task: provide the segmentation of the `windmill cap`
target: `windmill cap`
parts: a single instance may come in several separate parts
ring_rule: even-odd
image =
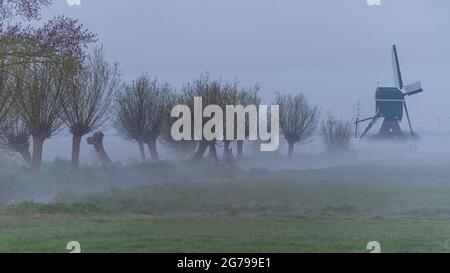
[[[404,100],[404,95],[398,88],[392,87],[378,87],[376,91],[376,99],[379,100]]]

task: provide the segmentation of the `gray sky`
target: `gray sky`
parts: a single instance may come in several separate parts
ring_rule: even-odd
[[[44,12],[44,17],[62,14],[77,18],[90,30],[97,33],[110,59],[120,61],[125,79],[130,80],[144,72],[171,83],[177,87],[206,71],[227,80],[237,78],[245,85],[261,84],[263,97],[270,103],[276,92],[304,92],[313,103],[321,106],[324,115],[329,111],[347,118],[352,117],[355,102],[360,99],[367,115],[372,113],[374,106],[374,91],[377,84],[389,86],[393,85],[390,46],[397,43],[404,79],[408,84],[421,79],[426,93],[407,98],[415,127],[436,129],[440,115],[442,127],[450,129],[450,91],[448,87],[450,75],[450,0],[384,0],[382,5],[370,7],[364,0],[155,0],[82,0],[82,6],[68,6],[65,0],[55,0],[55,4]]]

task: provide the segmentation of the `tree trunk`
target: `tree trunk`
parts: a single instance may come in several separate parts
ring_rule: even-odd
[[[155,137],[154,139],[150,139],[148,143],[147,144],[149,149],[151,160],[155,161],[159,161],[159,157],[157,149],[156,140],[157,140]]]
[[[192,158],[193,161],[196,162],[200,161],[203,156],[203,155],[208,147],[208,142],[204,140],[202,140],[201,142],[200,140],[199,146],[197,150],[197,151]]]
[[[223,157],[223,160],[226,161],[229,159],[229,147],[231,142],[229,141],[224,141]]]
[[[71,166],[71,171],[74,172],[78,171],[79,167],[79,165],[80,149],[82,136],[79,134],[73,134],[72,141],[72,147]]]
[[[295,143],[293,142],[288,142],[288,158],[292,158],[294,151],[294,147]]]
[[[243,157],[243,147],[244,141],[240,140],[238,140],[237,143],[237,158],[240,159]]]
[[[7,143],[10,148],[15,152],[20,154],[25,164],[30,165],[31,163],[31,159],[32,157],[30,151],[30,146],[29,137],[27,133],[23,133],[12,134],[14,135],[9,135],[7,138]]]
[[[215,161],[216,162],[218,162],[218,157],[216,147],[216,143],[217,142],[213,141],[211,143],[210,141],[209,148],[209,158]]]
[[[92,137],[87,137],[87,141],[89,145],[93,145],[96,152],[100,161],[103,165],[109,165],[112,163],[104,148],[103,143],[104,134],[101,132],[97,132],[99,133],[95,133]]]
[[[33,150],[32,155],[31,166],[32,170],[37,171],[40,169],[42,161],[42,159],[43,145],[45,140],[42,136],[38,136],[34,135],[33,137],[32,135],[33,143]]]
[[[25,148],[24,148],[17,152],[21,155],[21,156],[26,164],[29,165],[31,164],[31,154],[29,150]]]
[[[138,144],[140,155],[141,161],[144,162],[146,161],[145,149],[144,144],[142,141],[139,141]]]

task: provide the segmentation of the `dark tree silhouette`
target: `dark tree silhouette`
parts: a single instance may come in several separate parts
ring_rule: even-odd
[[[106,152],[103,145],[104,134],[101,132],[97,132],[92,136],[87,138],[87,142],[89,145],[93,145],[98,157],[98,158],[102,165],[110,165],[112,162],[110,158]]]
[[[63,63],[35,63],[27,65],[21,65],[19,75],[17,75],[17,85],[15,92],[15,108],[27,126],[27,130],[31,134],[33,142],[33,148],[31,164],[33,170],[39,169],[42,161],[42,154],[44,141],[56,133],[63,123],[62,114],[62,98],[65,82],[67,77],[66,74],[69,69],[65,67]]]
[[[115,129],[116,128],[120,135],[129,140],[136,141],[138,145],[142,162],[146,160],[144,145],[146,120],[146,110],[148,98],[147,88],[148,80],[142,77],[135,81],[130,85],[125,86],[123,92],[119,94],[116,100],[116,103],[113,121]]]
[[[156,147],[156,141],[160,133],[160,126],[168,107],[171,91],[171,87],[167,84],[159,84],[156,80],[152,80],[146,76],[142,76],[124,88],[123,92],[118,95],[116,102],[114,117],[114,125],[120,134],[127,139],[135,141],[138,145],[142,161],[146,160],[144,144],[148,145],[152,160],[158,160],[158,155]]]
[[[102,49],[95,49],[92,55],[86,59],[84,63],[76,72],[73,77],[69,82],[62,98],[62,102],[64,119],[72,135],[72,152],[71,167],[72,171],[78,170],[81,139],[85,135],[99,128],[108,120],[111,109],[114,96],[116,91],[119,86],[119,78],[118,65],[111,65],[105,59]]]
[[[278,94],[276,100],[275,104],[279,105],[280,109],[280,126],[281,132],[288,143],[288,158],[293,156],[295,144],[301,142],[308,140],[313,134],[317,126],[319,113],[318,108],[309,104],[305,96],[301,93],[295,96]]]
[[[157,143],[157,140],[161,133],[161,127],[164,119],[169,107],[171,103],[173,91],[172,87],[168,84],[158,84],[157,80],[153,80],[149,86],[149,97],[148,105],[146,113],[146,124],[144,132],[144,143],[146,143],[148,147],[151,159],[154,160],[159,160],[159,156],[156,143]]]
[[[192,113],[194,109],[194,97],[201,97],[203,105],[217,105],[224,109],[224,105],[226,104],[226,100],[223,85],[220,81],[212,79],[209,74],[202,74],[199,78],[195,80],[191,83],[189,83],[182,88],[182,91],[185,103],[191,110]],[[210,152],[209,156],[215,161],[218,159],[216,147],[217,141],[215,140],[208,141],[208,140],[203,139],[198,142],[198,147],[192,158],[193,161],[196,162],[200,161],[208,148]],[[206,124],[207,119],[203,119],[202,129],[205,122]],[[193,114],[192,117],[193,120]]]

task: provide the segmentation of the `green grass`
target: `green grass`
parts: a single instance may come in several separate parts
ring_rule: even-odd
[[[383,252],[446,252],[450,250],[450,170],[445,164],[429,165],[418,163],[399,166],[389,166],[378,164],[334,167],[317,170],[253,170],[233,172],[222,172],[202,167],[162,165],[143,165],[105,169],[85,168],[76,178],[58,168],[55,176],[61,178],[66,177],[62,186],[54,181],[46,181],[54,176],[54,170],[43,171],[36,182],[31,174],[12,169],[9,174],[18,184],[40,189],[41,194],[50,185],[57,196],[51,203],[23,202],[0,208],[0,252],[68,252],[65,248],[68,241],[80,241],[83,252],[367,252],[366,245],[369,241],[380,241]],[[0,188],[25,197],[4,175],[0,180]],[[68,191],[81,181],[85,190],[90,182],[93,190],[89,191]],[[133,179],[126,188],[127,179]]]
[[[365,248],[369,241],[376,240],[380,242],[384,252],[441,252],[450,250],[450,221],[402,221],[374,219],[370,220],[316,219],[271,216],[257,217],[246,216],[242,217],[185,215],[156,216],[148,215],[120,214],[122,215],[91,215],[87,216],[47,215],[36,215],[24,218],[11,216],[0,216],[0,252],[66,252],[65,247],[68,241],[80,241],[83,252],[368,252]]]

